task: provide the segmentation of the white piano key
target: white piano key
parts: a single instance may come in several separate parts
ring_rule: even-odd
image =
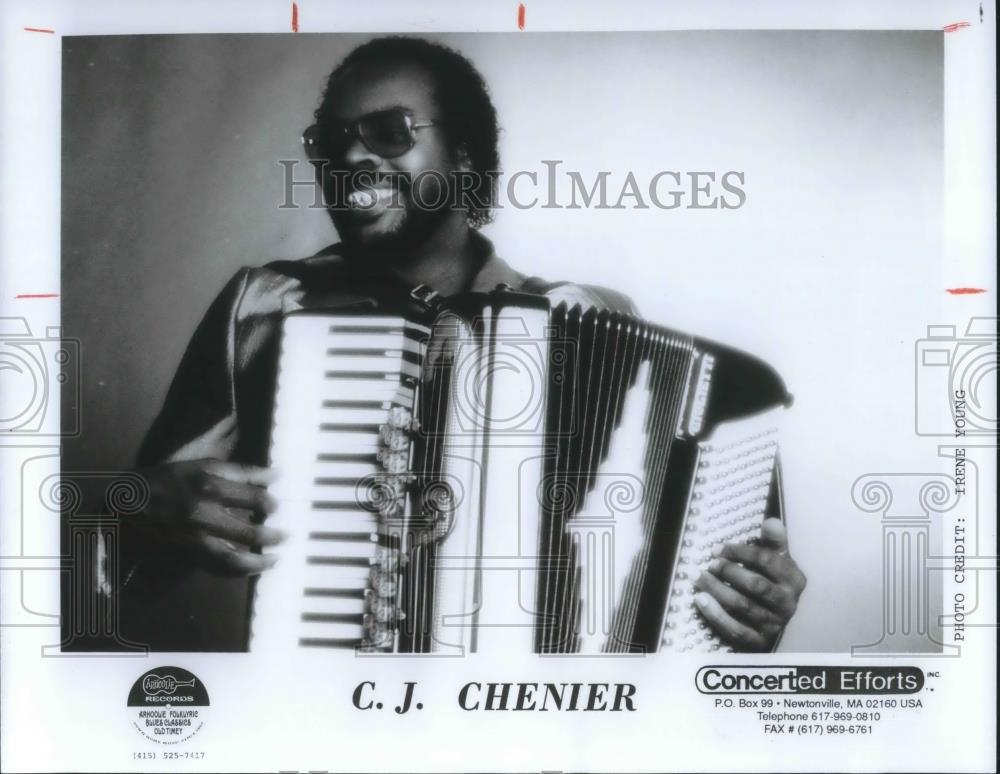
[[[376,514],[362,510],[354,511],[342,511],[330,509],[312,508],[311,506],[309,515],[302,520],[302,526],[310,531],[374,532],[378,530],[379,522]]]
[[[353,497],[340,499],[325,497],[319,492],[318,497],[309,501],[310,513],[310,523],[315,525],[326,524],[332,525],[358,524],[359,522],[377,524],[378,515],[375,511],[373,506],[369,506]],[[370,514],[372,521],[368,522],[364,520],[362,514]]]
[[[322,374],[322,382],[318,387],[320,393],[325,399],[332,391],[341,397],[372,400],[385,400],[381,393],[391,386],[393,390],[397,389],[402,379],[402,372],[397,363],[391,368],[354,369],[333,367],[324,363]],[[369,385],[380,390],[378,394],[368,392]]]
[[[370,371],[391,373],[399,371],[399,367],[402,362],[402,358],[398,353],[395,357],[387,355],[332,355],[328,354],[323,362],[323,370],[328,371],[366,372]]]
[[[361,623],[339,623],[309,622],[303,621],[296,629],[296,633],[299,639],[307,638],[354,639],[360,640],[363,635],[363,627]]]
[[[387,353],[392,352],[398,353],[407,352],[422,356],[425,347],[423,343],[401,332],[387,332],[383,333],[367,333],[348,336],[341,336],[331,335],[323,342],[328,353],[375,351]]]
[[[383,472],[382,468],[376,464],[359,462],[316,459],[310,463],[307,475],[310,479],[323,477],[330,478],[338,477],[359,480],[368,476],[379,474]]]
[[[355,534],[372,534],[380,530],[374,514],[367,514],[370,518],[360,519],[351,514],[339,513],[335,511],[327,511],[305,514],[280,507],[277,511],[269,516],[265,523],[269,527],[291,531],[300,536],[303,548],[308,542],[307,533],[331,532]]]
[[[333,557],[340,558],[344,557],[363,558],[367,559],[376,557],[377,545],[374,541],[368,541],[362,542],[358,541],[328,540],[318,539],[312,535],[323,534],[314,531],[310,536],[307,550],[310,557],[318,558],[325,557]]]
[[[364,614],[367,610],[367,602],[362,596],[343,596],[312,594],[304,594],[302,599],[298,604],[303,612],[323,613]],[[332,590],[341,591],[345,589],[322,589],[323,592]]]
[[[331,453],[351,454],[364,453],[374,453],[378,451],[379,445],[379,438],[377,433],[351,431],[347,432],[330,430],[320,433],[329,435],[327,439],[322,438],[318,439],[319,448]]]
[[[393,316],[359,315],[346,315],[342,316],[338,314],[335,320],[328,317],[323,320],[322,330],[328,331],[339,330],[347,328],[372,328],[403,329],[407,323],[401,317]]]
[[[391,402],[385,401],[385,408],[365,409],[338,408],[323,406],[317,414],[320,424],[355,425],[372,425],[379,426],[387,421]]]
[[[323,478],[318,477],[311,482],[307,492],[302,492],[311,500],[356,503],[360,510],[369,503],[371,488],[367,482],[363,484],[361,479],[351,484],[347,483],[341,484],[325,484]],[[331,481],[340,481],[339,477],[331,479]]]
[[[279,468],[281,474],[277,482],[296,481],[295,487],[299,488],[302,482],[309,482],[318,477],[355,477],[357,481],[368,475],[374,475],[385,472],[381,467],[377,457],[377,450],[363,450],[350,451],[336,448],[332,433],[321,433],[317,432],[301,439],[293,448],[291,443],[276,443],[272,449],[272,464]],[[329,436],[322,439],[322,445],[317,435]]]
[[[415,379],[419,379],[421,375],[421,368],[418,364],[403,360],[400,364],[400,372],[405,375]]]
[[[312,564],[307,562],[302,575],[304,584],[302,588],[346,588],[363,589],[368,588],[371,568],[367,566]]]
[[[398,376],[393,378],[365,379],[348,379],[333,377],[326,378],[322,388],[322,398],[328,400],[346,399],[387,400],[394,400],[400,388],[400,380]]]

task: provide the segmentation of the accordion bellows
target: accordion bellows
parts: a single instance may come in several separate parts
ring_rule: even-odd
[[[756,539],[765,516],[783,517],[776,426],[791,399],[776,372],[751,355],[616,312],[582,308],[505,290],[439,301],[423,288],[397,304],[289,314],[284,320],[275,400],[270,463],[281,472],[270,491],[280,505],[267,522],[291,535],[276,551],[281,559],[256,584],[250,639],[251,651],[285,651],[302,647],[461,655],[469,652],[628,653],[725,649],[694,608],[692,581],[710,559],[713,546]]]

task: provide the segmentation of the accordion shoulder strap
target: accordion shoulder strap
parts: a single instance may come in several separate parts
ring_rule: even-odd
[[[547,296],[555,304],[564,302],[571,306],[579,304],[585,308],[592,307],[633,315],[638,315],[636,306],[628,297],[621,293],[604,287],[572,283],[567,281],[549,282],[539,277],[526,278],[520,290],[524,292]]]

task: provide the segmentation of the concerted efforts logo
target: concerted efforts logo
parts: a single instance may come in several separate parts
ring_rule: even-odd
[[[171,666],[161,666],[148,671],[135,681],[129,693],[127,705],[129,714],[135,728],[147,738],[161,744],[177,744],[190,738],[200,731],[208,711],[209,699],[206,687],[194,674],[182,668]]]

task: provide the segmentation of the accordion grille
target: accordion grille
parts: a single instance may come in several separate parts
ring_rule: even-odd
[[[539,500],[543,514],[538,555],[543,568],[538,588],[539,625],[536,636],[536,650],[543,653],[576,651],[625,652],[632,650],[664,484],[686,394],[693,356],[692,338],[662,330],[626,315],[559,305],[552,313],[553,338],[550,351],[554,377],[547,410],[549,449]],[[595,552],[607,558],[598,569],[587,557]]]

